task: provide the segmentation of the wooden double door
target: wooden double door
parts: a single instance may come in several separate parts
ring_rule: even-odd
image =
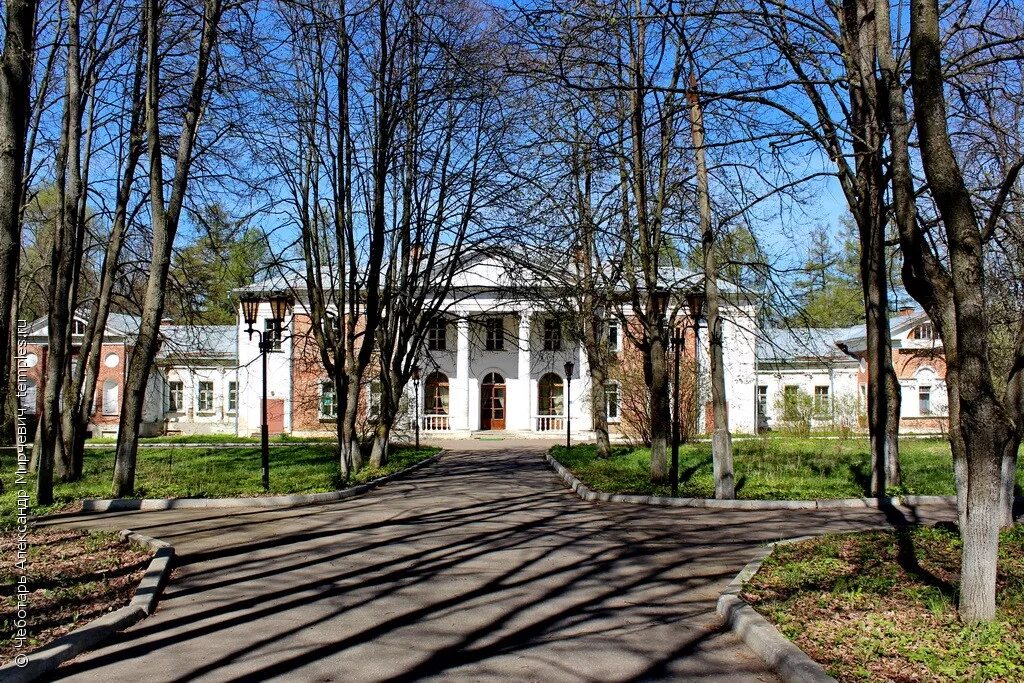
[[[481,389],[481,421],[480,426],[481,430],[504,430],[506,426],[506,387],[504,378],[498,373],[491,372],[485,376]]]

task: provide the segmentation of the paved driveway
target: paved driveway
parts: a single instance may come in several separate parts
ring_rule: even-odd
[[[720,624],[713,610],[719,594],[760,543],[796,535],[885,523],[884,517],[873,511],[726,512],[583,503],[566,489],[539,457],[546,445],[497,443],[450,451],[440,462],[360,498],[333,504],[272,510],[192,510],[114,513],[71,519],[70,525],[133,529],[174,543],[178,554],[177,568],[156,613],[103,648],[64,666],[60,676],[83,681],[243,681],[273,678],[306,681],[418,680],[611,681],[643,679],[775,680],[760,660]]]

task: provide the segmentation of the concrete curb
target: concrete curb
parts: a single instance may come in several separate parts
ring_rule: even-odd
[[[399,471],[357,486],[337,491],[312,494],[296,494],[260,497],[210,498],[127,499],[83,499],[82,504],[82,512],[96,512],[142,510],[163,510],[193,508],[272,508],[332,502],[358,496],[386,483],[407,475],[438,460],[445,451],[441,451],[433,456]]]
[[[815,500],[725,500],[698,498],[675,498],[664,496],[650,496],[623,494],[614,494],[591,490],[550,454],[546,452],[545,457],[548,464],[577,496],[586,501],[612,502],[673,507],[690,507],[747,510],[780,510],[842,508],[880,508],[880,500],[873,498],[829,499]],[[895,506],[900,504],[900,499],[895,497],[884,500],[883,505]]]
[[[177,442],[173,443],[138,443],[138,449],[221,449],[254,448],[259,449],[261,446],[259,442],[237,442],[199,443]],[[337,441],[308,441],[304,442],[273,442],[269,444],[269,448],[297,447],[315,445],[336,445]],[[116,448],[116,443],[87,443],[83,446],[87,449],[106,450],[112,450]]]
[[[21,683],[31,681],[59,667],[62,663],[96,647],[115,633],[130,627],[155,611],[160,595],[170,576],[174,554],[174,547],[163,541],[139,534],[127,529],[120,532],[121,539],[126,542],[134,542],[152,549],[155,553],[129,604],[115,611],[102,616],[27,655],[27,663],[22,667],[13,662],[0,667],[0,683]]]
[[[735,633],[788,683],[835,683],[835,679],[827,674],[824,668],[783,635],[775,626],[741,598],[742,585],[751,578],[777,545],[798,542],[812,537],[805,536],[771,544],[758,549],[758,553],[730,583],[717,602],[717,612]]]

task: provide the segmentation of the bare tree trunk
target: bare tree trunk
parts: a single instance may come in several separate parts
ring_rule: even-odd
[[[391,421],[383,419],[383,413],[376,426],[374,432],[374,436],[370,459],[370,466],[376,468],[380,468],[387,464],[388,460],[391,432]]]
[[[48,360],[44,389],[44,404],[41,419],[40,442],[35,445],[39,450],[39,478],[37,484],[37,498],[42,505],[52,502],[52,474],[66,481],[72,477],[72,465],[61,445],[61,417],[65,383],[71,364],[71,321],[75,312],[78,266],[82,258],[84,236],[79,214],[82,192],[81,153],[81,132],[82,110],[79,0],[68,0],[68,45],[64,109],[57,163],[57,184],[60,203],[50,255],[49,280]]]
[[[715,485],[715,497],[719,499],[735,499],[732,444],[729,426],[724,362],[722,321],[720,315],[720,299],[718,287],[718,270],[704,138],[703,110],[697,90],[698,85],[696,77],[691,73],[688,92],[692,137],[696,159],[698,207],[704,264],[704,284],[707,307],[714,430],[712,440],[713,466]]]
[[[938,1],[934,0],[913,0],[910,9],[911,22],[910,43],[913,100],[921,145],[922,166],[945,230],[949,257],[950,277],[930,282],[939,286],[952,285],[952,318],[939,318],[945,348],[951,346],[947,334],[955,338],[955,363],[947,363],[947,377],[955,387],[958,422],[950,425],[957,476],[961,534],[963,539],[959,612],[963,620],[992,620],[995,616],[995,596],[999,530],[1004,517],[1004,456],[1019,443],[1021,427],[1013,424],[1009,413],[997,398],[990,370],[983,241],[978,218],[950,141],[943,85]]]
[[[152,231],[152,255],[139,333],[128,369],[122,403],[112,491],[115,498],[131,494],[134,488],[139,429],[142,421],[146,389],[159,341],[159,327],[164,307],[166,283],[172,250],[191,167],[194,157],[193,152],[207,85],[210,58],[215,46],[223,8],[221,0],[205,0],[202,29],[196,63],[179,138],[169,202],[164,201],[163,156],[160,137],[160,4],[155,0],[148,0],[146,5],[147,65],[146,103]]]
[[[6,0],[4,52],[0,58],[0,302],[4,303],[0,315],[0,377],[7,378],[12,369],[12,343],[16,312],[11,304],[15,299],[15,294],[21,245],[21,214],[23,199],[26,148],[30,113],[30,95],[32,79],[31,58],[33,52],[35,17],[37,3],[33,0]],[[11,402],[8,382],[3,380],[0,384],[0,430],[5,430],[11,421],[8,412]],[[6,436],[0,432],[0,441]]]

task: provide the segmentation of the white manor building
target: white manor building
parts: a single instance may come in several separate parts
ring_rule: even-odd
[[[526,436],[562,436],[570,409],[572,431],[579,440],[591,437],[590,375],[585,353],[564,328],[561,315],[545,306],[541,288],[531,297],[511,286],[508,267],[492,256],[481,256],[467,266],[454,284],[445,315],[431,329],[421,357],[422,382],[408,385],[408,414],[397,428],[410,428],[418,401],[421,431],[451,437],[498,433]],[[780,428],[804,419],[810,427],[861,427],[867,389],[862,328],[827,330],[758,329],[755,303],[723,284],[723,332],[730,428],[739,435]],[[236,326],[163,326],[164,339],[145,403],[143,434],[260,433],[262,370],[257,334],[250,339],[241,315]],[[284,322],[283,334],[267,357],[268,419],[271,433],[334,434],[334,394],[309,335],[309,317],[302,284],[277,278],[247,286],[244,292],[291,291],[296,299]],[[893,320],[894,359],[903,387],[904,429],[941,430],[945,414],[944,357],[925,315],[913,312]],[[605,333],[618,358],[604,392],[612,435],[630,439],[643,432],[628,423],[643,419],[642,380],[636,353],[618,319],[610,319]],[[104,371],[97,392],[94,435],[116,434],[123,371],[138,321],[130,316],[116,316],[108,327]],[[706,329],[702,329],[696,363],[698,380],[688,391],[696,393],[696,432],[710,428]],[[365,381],[361,419],[374,419],[377,383],[371,377]],[[699,280],[690,273],[668,269],[665,279],[681,294]],[[46,320],[34,324],[30,341],[45,368]],[[262,303],[256,329],[269,329],[270,303]],[[692,343],[688,341],[686,360],[693,367]],[[565,378],[565,362],[573,363],[572,377]]]

